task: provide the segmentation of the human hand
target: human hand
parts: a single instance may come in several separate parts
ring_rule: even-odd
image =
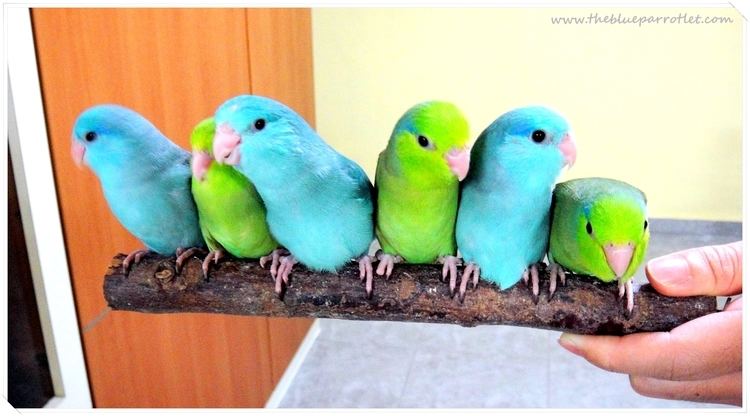
[[[564,333],[559,340],[561,346],[601,368],[613,372],[629,374],[631,386],[637,392],[645,396],[667,399],[742,405],[742,298],[729,302],[722,311],[710,314],[688,322],[668,332],[641,333],[624,336],[587,336]],[[742,241],[731,244],[701,247],[670,254],[650,261],[646,267],[647,277],[657,291],[668,296],[691,296],[695,295],[730,296],[742,294]]]

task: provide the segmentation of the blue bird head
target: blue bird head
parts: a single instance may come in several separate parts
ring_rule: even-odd
[[[573,165],[576,158],[576,146],[567,121],[559,114],[548,108],[540,106],[530,106],[514,109],[504,114],[494,121],[480,136],[472,152],[472,161],[481,159],[483,163],[477,163],[477,169],[485,169],[503,175],[520,176],[531,182],[553,183],[563,167]]]
[[[138,164],[133,162],[141,159],[155,147],[162,144],[160,140],[154,140],[154,136],[162,136],[156,127],[138,113],[122,106],[111,104],[104,104],[91,107],[83,111],[78,117],[74,125],[72,136],[72,156],[79,166],[84,163],[92,169],[101,179],[109,175],[115,175],[132,170]]]
[[[259,181],[273,172],[283,168],[292,159],[305,156],[305,146],[315,146],[321,140],[313,140],[318,136],[303,118],[284,104],[266,97],[251,95],[241,95],[228,100],[218,108],[215,115],[216,131],[213,143],[213,155],[219,163],[234,165],[253,182]]]

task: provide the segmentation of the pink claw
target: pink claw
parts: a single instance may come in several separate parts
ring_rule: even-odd
[[[127,273],[131,265],[131,261],[138,264],[144,255],[148,253],[149,250],[145,249],[138,249],[128,254],[122,263],[124,273]]]

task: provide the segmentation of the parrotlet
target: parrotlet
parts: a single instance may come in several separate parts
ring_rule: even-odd
[[[458,259],[456,255],[455,226],[458,204],[459,182],[465,178],[469,168],[469,125],[464,115],[454,104],[441,101],[427,101],[411,107],[396,123],[386,149],[379,154],[375,183],[377,199],[376,214],[376,234],[382,250],[377,256],[380,261],[376,273],[390,277],[394,264],[403,261],[410,263],[432,263],[437,260],[443,264],[443,279],[449,272],[451,280],[455,286]]]
[[[502,289],[508,289],[523,278],[526,282],[531,275],[533,297],[538,300],[539,288],[537,263],[543,259],[548,246],[552,189],[556,179],[566,165],[572,166],[576,157],[576,146],[567,121],[553,110],[540,106],[530,106],[512,110],[502,115],[482,132],[472,149],[470,170],[463,184],[456,229],[458,248],[463,257],[465,265],[458,297],[463,301],[468,278],[473,274],[473,286],[477,284],[480,277],[496,284]]]
[[[626,304],[628,314],[632,313],[634,303],[633,296],[632,278],[644,258],[649,240],[649,233],[646,196],[642,191],[625,182],[604,178],[585,178],[562,182],[554,188],[552,222],[548,256],[551,265],[550,278],[550,297],[555,293],[557,277],[564,283],[565,279],[563,268],[575,273],[593,276],[605,282],[618,281],[620,298],[627,292]]]
[[[372,260],[367,252],[374,238],[372,185],[361,167],[332,148],[314,131],[304,119],[284,104],[263,96],[241,95],[228,100],[218,108],[215,114],[217,129],[213,145],[216,161],[234,166],[254,184],[267,208],[267,220],[272,234],[291,254],[281,258],[278,270],[271,268],[271,273],[276,279],[276,290],[280,295],[295,262],[299,261],[312,270],[335,272],[353,258],[358,258],[361,279],[372,278]]]
[[[203,244],[199,227],[197,210],[190,191],[190,153],[180,148],[161,133],[153,124],[133,110],[118,105],[106,104],[92,107],[82,112],[76,120],[72,135],[72,155],[77,164],[86,164],[98,177],[106,200],[112,212],[121,224],[150,250],[166,256],[175,252],[178,257],[177,265],[178,271],[182,261]],[[142,249],[130,253],[122,263],[126,271],[133,259],[137,263],[147,251]]]
[[[200,228],[209,251],[202,264],[205,278],[207,277],[211,260],[217,263],[225,251],[238,258],[260,258],[263,264],[278,245],[270,233],[266,220],[266,211],[264,203],[252,183],[243,175],[231,166],[219,164],[214,160],[212,147],[215,130],[215,123],[212,116],[200,122],[194,129],[191,135],[191,143],[193,154],[191,165],[192,169],[192,192],[198,211]]]

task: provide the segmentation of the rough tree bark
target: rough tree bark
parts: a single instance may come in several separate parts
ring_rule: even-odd
[[[530,289],[521,282],[508,290],[500,291],[495,286],[482,281],[476,289],[468,291],[464,303],[450,297],[447,284],[440,281],[441,265],[397,265],[390,280],[376,277],[373,296],[368,300],[355,263],[348,265],[337,274],[312,272],[298,265],[291,275],[291,283],[282,300],[274,293],[274,285],[268,271],[261,268],[256,261],[228,259],[213,267],[208,282],[203,279],[199,260],[195,257],[187,261],[179,274],[174,271],[174,257],[164,257],[150,254],[124,274],[121,265],[124,255],[120,254],[114,257],[104,281],[104,295],[112,309],[154,313],[197,312],[282,317],[312,317],[363,320],[380,320],[458,324],[464,326],[500,324],[550,329],[577,333],[619,335],[647,331],[667,331],[687,321],[717,311],[716,297],[690,297],[674,298],[660,295],[649,285],[641,286],[635,296],[635,307],[631,318],[626,317],[624,300],[618,298],[617,285],[604,283],[588,277],[569,275],[566,286],[559,286],[552,300],[547,299],[548,280],[546,271],[540,270],[541,294],[537,305],[533,302]]]

